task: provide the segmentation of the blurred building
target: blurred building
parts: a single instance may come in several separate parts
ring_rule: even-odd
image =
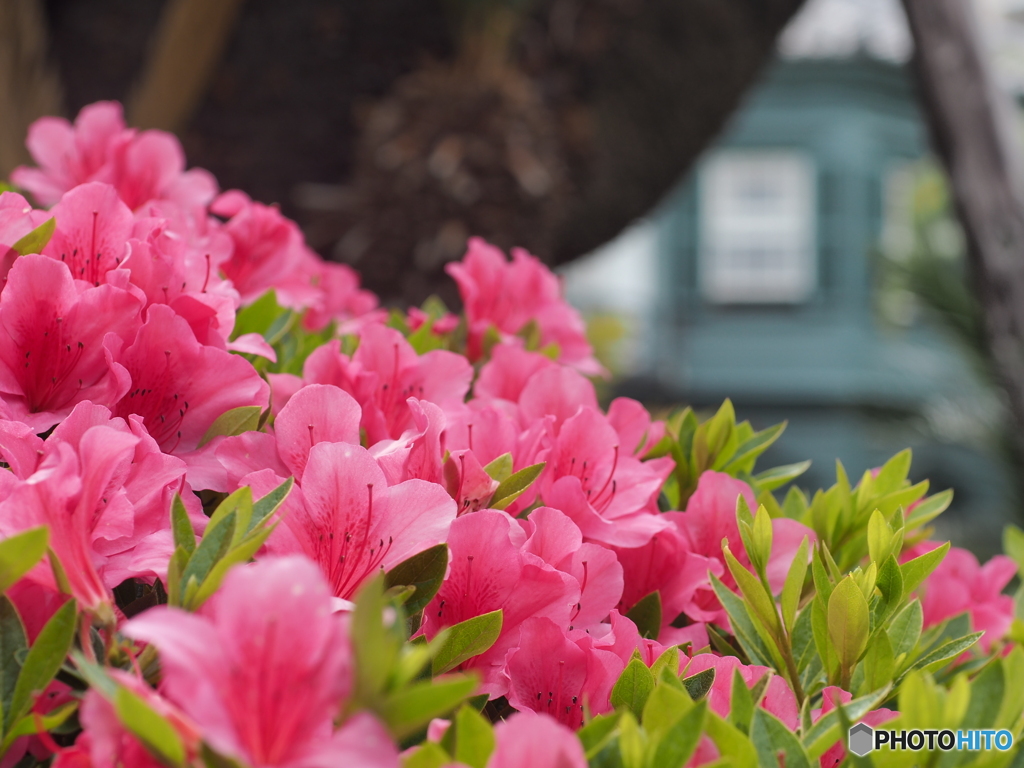
[[[620,390],[650,402],[685,403],[709,410],[730,396],[740,416],[762,427],[788,418],[790,428],[767,456],[777,465],[812,457],[814,464],[799,484],[807,489],[830,486],[835,480],[834,459],[840,459],[853,479],[909,444],[914,450],[913,478],[931,478],[934,489],[955,488],[954,508],[943,519],[943,533],[981,553],[996,550],[1002,525],[1015,513],[1015,488],[999,446],[1001,403],[948,332],[922,312],[907,291],[887,289],[881,271],[882,255],[898,260],[914,236],[910,219],[915,173],[928,152],[926,131],[906,64],[910,42],[897,4],[883,0],[822,0],[810,3],[781,38],[779,55],[715,145],[651,218],[612,246],[567,271],[568,295],[587,312],[617,312],[632,333],[615,362],[625,378]]]

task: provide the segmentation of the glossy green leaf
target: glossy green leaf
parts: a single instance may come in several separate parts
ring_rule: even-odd
[[[171,525],[175,547],[181,547],[190,555],[196,550],[196,536],[191,522],[180,495],[175,492],[171,507]]]
[[[251,431],[256,431],[259,427],[262,410],[259,406],[240,406],[229,410],[217,417],[207,430],[199,442],[198,447],[201,448],[215,438],[221,436],[236,436]]]
[[[942,561],[950,547],[950,543],[946,542],[941,546],[905,563],[901,567],[903,579],[903,589],[905,594],[911,594]]]
[[[919,600],[915,599],[894,616],[887,630],[894,654],[897,658],[902,654],[909,653],[916,645],[920,637],[923,625],[923,611]]]
[[[783,765],[787,768],[812,768],[811,760],[797,736],[786,727],[782,722],[759,706],[754,712],[751,725],[750,737],[758,756],[759,764],[765,768]]]
[[[55,230],[56,225],[56,221],[55,217],[51,217],[27,234],[22,237],[13,244],[12,249],[22,256],[30,254],[39,254],[49,242]]]
[[[655,678],[650,669],[639,658],[633,658],[626,667],[617,680],[611,692],[611,704],[617,710],[625,709],[631,712],[639,719],[650,694],[655,686]]]
[[[808,568],[809,552],[809,539],[805,535],[795,555],[786,577],[781,595],[781,609],[783,622],[787,632],[792,630],[794,623]]]
[[[500,634],[504,614],[500,609],[465,621],[448,628],[446,637],[440,646],[432,662],[432,674],[438,675],[454,668],[466,660],[482,653],[492,646]]]
[[[5,732],[12,719],[2,717],[12,709],[12,702],[17,681],[21,668],[21,664],[28,647],[26,632],[21,619],[13,603],[5,596],[0,596],[0,733]]]
[[[49,530],[45,527],[36,527],[11,536],[0,541],[0,594],[4,593],[11,586],[19,580],[41,560],[47,551],[49,540]]]
[[[378,711],[381,718],[396,739],[402,739],[416,732],[435,718],[448,714],[474,692],[478,685],[478,679],[473,675],[452,675],[430,681],[424,681],[394,693],[386,698]]]
[[[658,679],[663,669],[667,669],[674,675],[678,675],[680,660],[680,651],[678,646],[672,646],[663,651],[651,666],[651,671],[655,678]]]
[[[503,510],[513,502],[535,482],[547,464],[542,462],[524,468],[516,472],[500,483],[495,490],[489,505],[490,508]]]
[[[4,713],[5,731],[28,712],[35,696],[42,692],[53,679],[68,655],[74,638],[78,615],[76,602],[72,599],[64,603],[44,626],[26,655],[12,695],[10,706]]]
[[[660,593],[656,591],[647,595],[639,601],[625,615],[636,625],[641,637],[649,639],[656,639],[660,633],[662,622],[662,609]]]
[[[828,634],[842,668],[850,671],[866,648],[869,634],[869,613],[867,601],[852,576],[847,576],[837,584],[828,601]]]
[[[715,679],[715,668],[709,668],[693,675],[682,678],[681,682],[689,695],[695,701],[703,699],[710,691]]]
[[[404,607],[409,614],[414,614],[423,609],[434,597],[442,584],[448,565],[448,546],[442,543],[429,548],[401,562],[385,574],[384,588],[390,589],[396,586],[413,586],[416,590]]]
[[[654,750],[653,757],[649,763],[650,768],[683,768],[693,755],[703,731],[707,712],[707,701],[701,701],[684,715],[662,736]]]
[[[118,688],[113,704],[118,718],[128,731],[133,734],[154,757],[167,766],[180,766],[184,765],[186,755],[184,745],[175,728],[148,705],[142,698],[125,688]]]
[[[463,705],[456,714],[453,725],[455,729],[455,748],[453,756],[456,762],[475,768],[484,768],[495,747],[495,738],[491,724],[478,712],[471,706]]]

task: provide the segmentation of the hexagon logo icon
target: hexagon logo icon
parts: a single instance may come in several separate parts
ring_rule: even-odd
[[[849,751],[858,756],[862,757],[873,751],[873,729],[868,725],[864,723],[860,723],[850,727],[848,735],[848,745]]]

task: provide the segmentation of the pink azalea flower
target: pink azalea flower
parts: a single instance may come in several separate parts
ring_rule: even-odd
[[[472,450],[465,449],[451,452],[443,466],[444,486],[456,502],[459,515],[477,511],[486,506],[499,484],[485,470]]]
[[[852,699],[852,695],[836,686],[828,686],[822,692],[822,707],[811,711],[812,722],[816,723],[819,719],[841,705],[849,703]],[[820,758],[820,768],[834,768],[841,764],[846,755],[842,738]],[[897,717],[899,713],[885,708],[880,708],[867,713],[860,721],[874,727]]]
[[[29,130],[27,146],[40,168],[18,167],[10,176],[14,183],[30,191],[41,204],[52,205],[66,192],[77,185],[92,181],[102,181],[113,185],[124,202],[133,210],[154,199],[167,199],[186,205],[206,205],[216,192],[216,183],[208,172],[198,169],[184,172],[184,155],[179,142],[169,133],[152,130],[139,133],[125,127],[121,106],[115,102],[97,102],[82,109],[73,126],[62,118],[44,117],[33,123]]]
[[[410,397],[406,403],[414,424],[396,440],[382,440],[369,449],[388,479],[389,484],[394,485],[408,479],[420,479],[439,484],[443,482],[442,467],[444,454],[443,445],[443,434],[446,424],[445,413],[438,405]]]
[[[201,727],[203,739],[216,750],[254,767],[273,766],[295,768],[339,764],[352,753],[351,737],[343,731],[335,733],[332,724],[350,690],[351,654],[342,617],[331,612],[331,593],[317,566],[302,557],[267,558],[249,566],[238,567],[228,574],[219,592],[196,615],[161,605],[129,621],[122,630],[129,636],[157,646],[163,671],[162,694]]]
[[[1017,572],[1014,561],[1005,555],[996,555],[982,567],[972,552],[952,546],[943,560],[922,585],[921,602],[925,627],[933,626],[966,611],[970,614],[972,631],[985,633],[978,642],[979,647],[986,655],[995,643],[1002,639],[1008,631],[1014,618],[1014,602],[1012,596],[1003,594],[1003,590]],[[902,561],[919,556],[939,546],[939,542],[923,542],[904,554]]]
[[[608,420],[619,435],[621,443],[630,454],[640,458],[652,448],[664,437],[666,431],[665,422],[652,420],[648,411],[642,404],[629,398],[620,397],[613,400],[608,409]]]
[[[17,259],[9,274],[7,285],[0,297],[0,325],[7,332],[0,334],[0,398],[10,410],[11,415],[41,432],[56,424],[79,402],[87,400],[103,405],[112,405],[128,390],[130,380],[125,368],[114,360],[107,350],[132,339],[138,329],[140,302],[126,290],[109,285],[87,287],[75,283],[67,266],[42,255],[29,255]]]
[[[580,599],[574,607],[570,616],[570,628],[587,629],[604,621],[619,602],[623,587],[623,571],[614,552],[600,545],[583,542],[582,532],[565,514],[554,508],[540,507],[532,512],[521,524],[527,535],[522,551],[573,577],[580,586]]]
[[[474,397],[500,399],[512,402],[518,402],[527,383],[534,374],[541,370],[558,368],[559,366],[546,356],[526,350],[511,344],[499,343],[492,348],[490,360],[483,365],[474,386]],[[579,385],[586,396],[593,392],[593,386],[582,377],[574,376],[572,379],[587,383]],[[583,401],[585,405],[590,399],[596,407],[596,396]]]
[[[74,277],[96,286],[106,282],[107,272],[118,268],[128,255],[128,240],[132,233],[134,222],[131,211],[119,197],[116,190],[108,184],[93,182],[76,187],[68,191],[51,211],[56,220],[56,228],[43,253],[66,263]]]
[[[324,261],[307,249],[307,260],[310,282],[318,291],[317,297],[309,308],[303,320],[305,327],[311,330],[320,330],[332,321],[343,321],[367,315],[376,309],[379,302],[378,297],[370,291],[361,289],[359,274],[346,265]]]
[[[700,476],[696,491],[691,497],[684,513],[666,513],[686,539],[690,551],[710,561],[717,561],[721,569],[713,569],[726,586],[736,591],[735,581],[726,566],[722,549],[722,540],[727,539],[731,550],[742,566],[752,569],[743,545],[736,519],[736,505],[741,494],[752,511],[757,509],[756,498],[747,484],[726,474],[708,470]],[[773,544],[766,570],[769,583],[775,593],[781,590],[793,558],[805,535],[812,545],[816,539],[812,530],[794,520],[780,517],[772,520]],[[705,584],[698,586],[684,610],[687,615],[696,620],[716,623],[727,628],[728,619],[712,589],[709,580]]]
[[[487,764],[488,768],[587,768],[587,763],[581,743],[573,731],[551,716],[526,710],[498,723],[495,729],[495,749]]]
[[[247,361],[218,348],[202,345],[197,341],[185,320],[164,305],[152,305],[148,311],[148,318],[131,344],[121,352],[108,342],[109,351],[128,372],[131,382],[130,391],[115,405],[114,414],[123,417],[137,413],[143,420],[147,430],[166,453],[186,452],[194,449],[215,419],[232,408],[255,405],[266,409],[269,398],[269,387]]]
[[[84,731],[77,737],[74,747],[59,752],[54,766],[68,768],[157,768],[162,765],[131,733],[126,730],[117,716],[114,705],[94,688],[85,693],[80,710],[80,720]],[[199,733],[196,725],[143,681],[118,669],[111,668],[107,672],[115,681],[141,698],[155,711],[171,723],[186,746],[189,753],[193,755],[198,751]]]
[[[747,687],[753,687],[769,671],[769,667],[741,664],[737,658],[732,656],[719,656],[709,653],[703,653],[693,657],[681,673],[681,677],[688,677],[711,668],[715,668],[715,678],[711,689],[707,697],[710,709],[723,718],[728,717],[731,706],[731,696],[734,671],[738,669]],[[769,682],[764,695],[759,705],[783,722],[790,730],[796,730],[799,723],[799,714],[795,696],[786,681],[778,675],[773,675]]]
[[[520,629],[524,621],[533,617],[550,618],[560,627],[567,627],[574,608],[580,601],[580,590],[576,579],[542,562],[540,558],[527,556],[520,549],[526,538],[522,529],[506,513],[490,510],[483,510],[457,518],[452,524],[448,537],[450,556],[449,571],[438,593],[424,610],[422,630],[428,639],[434,637],[441,629],[480,615],[501,609],[504,613],[500,636],[489,650],[463,664],[461,668],[478,670],[484,679],[481,691],[496,697],[506,694],[508,682],[501,674],[508,650],[518,645]]]
[[[508,342],[533,319],[538,324],[541,345],[558,344],[560,361],[588,374],[602,374],[603,369],[593,356],[593,351],[586,337],[584,324],[578,313],[563,300],[560,280],[535,257],[520,249],[513,249],[511,264],[501,251],[478,238],[471,238],[463,261],[447,265],[446,270],[457,282],[469,324],[469,357],[474,361],[482,356],[482,339],[488,328],[495,327]]]
[[[329,342],[316,350],[307,358],[303,371],[304,383],[334,384],[353,395],[363,410],[362,422],[370,445],[383,440],[400,438],[405,431],[416,426],[416,420],[408,402],[412,397],[434,403],[447,413],[460,411],[473,374],[472,367],[463,356],[443,350],[436,350],[419,356],[399,331],[372,323],[361,330],[359,347],[351,358],[341,353],[338,341]]]
[[[34,210],[24,197],[14,192],[0,192],[0,290],[6,281],[10,268],[19,255],[12,246],[22,238],[51,217],[47,212]]]
[[[571,640],[560,627],[548,618],[531,618],[522,623],[518,647],[508,651],[505,675],[508,679],[508,699],[510,704],[520,711],[527,710],[548,714],[564,725],[575,730],[582,726],[585,705],[592,714],[603,714],[611,709],[609,699],[612,687],[626,664],[614,653],[595,648],[593,638],[582,632]]]
[[[317,563],[328,580],[333,596],[349,599],[365,580],[444,540],[456,512],[455,503],[441,486],[415,479],[389,487],[383,472],[365,448],[345,443],[319,443],[310,450],[299,483],[287,499],[284,520],[267,542],[266,550],[278,554],[302,552]],[[257,495],[265,493],[278,485],[282,480],[267,469],[242,479]]]

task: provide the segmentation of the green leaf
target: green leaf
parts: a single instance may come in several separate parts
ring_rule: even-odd
[[[662,737],[655,748],[653,758],[649,764],[650,768],[681,768],[687,764],[696,749],[699,740],[704,730],[704,724],[707,712],[707,701],[701,701],[675,723]]]
[[[455,744],[454,758],[456,762],[467,765],[473,768],[484,768],[495,746],[495,738],[491,725],[482,715],[469,705],[463,705],[457,713],[453,724],[456,739]]]
[[[350,633],[356,660],[354,665],[357,696],[363,701],[372,700],[382,691],[399,654],[401,640],[383,626],[383,617],[385,606],[382,576],[377,576],[363,585],[356,597],[351,623]]]
[[[235,436],[258,429],[262,412],[261,406],[241,406],[226,411],[214,420],[198,444],[199,449],[218,436]]]
[[[414,614],[423,609],[437,593],[446,573],[448,561],[448,546],[442,543],[429,548],[401,562],[385,574],[384,589],[390,589],[396,586],[413,586],[416,590],[405,606],[409,614]]]
[[[758,756],[759,764],[764,768],[783,765],[787,768],[812,768],[811,761],[799,739],[782,722],[759,706],[755,711],[752,719],[750,736]]]
[[[783,422],[767,428],[755,434],[740,444],[731,458],[721,471],[730,474],[741,469],[750,470],[754,460],[779,438],[786,428],[788,422]]]
[[[454,668],[463,662],[488,650],[494,643],[500,634],[503,618],[501,609],[466,620],[447,629],[447,634],[432,662],[432,674],[436,676]]]
[[[716,595],[728,614],[736,638],[747,655],[751,663],[766,666],[774,666],[772,656],[758,633],[742,600],[719,580],[714,574],[710,574],[711,584]]]
[[[453,758],[439,744],[425,740],[412,754],[402,759],[401,768],[444,768],[451,765]]]
[[[817,760],[842,737],[841,724],[841,719],[837,710],[833,710],[819,718],[803,735],[803,744],[811,760]],[[846,717],[855,722],[880,705],[888,692],[888,686],[853,700],[842,706]]]
[[[708,712],[705,722],[705,731],[715,744],[723,758],[728,759],[733,768],[758,768],[758,754],[746,733],[742,733],[725,720],[720,717],[713,712]]]
[[[508,452],[499,456],[483,467],[484,471],[493,479],[501,483],[510,477],[513,472],[513,461],[511,452]]]
[[[842,668],[850,673],[866,647],[869,634],[869,613],[867,601],[852,575],[848,575],[836,585],[828,602],[828,634]]]
[[[908,668],[907,672],[922,669],[933,668],[933,665],[938,665],[955,658],[975,644],[985,632],[977,632],[946,642],[917,660]]]
[[[187,591],[183,597],[188,598],[189,582],[194,579],[197,589],[207,577],[214,567],[228,552],[235,532],[236,522],[236,512],[232,511],[227,516],[216,522],[212,521],[207,527],[201,540],[189,560],[182,573],[181,580],[182,588]]]
[[[196,550],[196,538],[194,530],[180,495],[175,492],[171,507],[171,520],[173,536],[175,546],[184,549],[189,556]]]
[[[765,570],[771,554],[773,535],[771,519],[764,505],[760,505],[754,518],[752,529],[753,554],[749,549],[747,554],[759,575],[764,576]]]
[[[242,487],[229,495],[219,504],[211,516],[204,535],[208,535],[210,528],[218,525],[231,513],[235,513],[235,530],[232,537],[232,542],[236,543],[242,539],[252,518],[254,508],[251,487]]]
[[[907,478],[912,460],[912,453],[909,448],[901,451],[887,461],[874,479],[874,491],[877,496],[883,496],[899,490]]]
[[[941,546],[905,563],[901,567],[903,579],[903,589],[905,594],[911,594],[943,560],[950,547],[950,543],[946,542]]]
[[[78,615],[76,603],[72,598],[59,608],[42,629],[27,654],[12,695],[10,708],[4,711],[4,724],[6,730],[28,712],[35,696],[42,692],[53,679],[68,655],[74,638]]]
[[[808,537],[805,535],[796,553],[785,580],[781,596],[781,606],[783,622],[787,632],[791,631],[794,625],[797,611],[808,567],[809,543]]]
[[[455,708],[474,692],[478,685],[478,679],[473,675],[453,675],[429,681],[424,681],[399,691],[391,695],[383,702],[378,713],[396,739],[402,739],[416,732],[434,718],[443,716]]]
[[[757,474],[752,478],[757,487],[757,491],[773,491],[805,473],[811,465],[812,461],[808,460],[792,464],[776,467]]]
[[[182,766],[185,761],[185,748],[179,735],[172,725],[151,708],[142,698],[123,687],[119,687],[115,696],[114,705],[118,718],[128,731],[133,734],[154,757],[166,766]]]
[[[613,707],[618,710],[623,709],[629,710],[639,719],[642,715],[644,707],[655,686],[655,678],[650,669],[639,658],[633,658],[616,681],[611,693],[611,702]]]
[[[236,565],[248,562],[253,558],[274,530],[266,527],[255,534],[251,534],[237,546],[230,549],[216,562],[202,582],[192,599],[186,607],[190,610],[196,610],[219,589],[228,571]]]
[[[9,749],[11,743],[16,739],[23,736],[32,736],[44,731],[51,732],[60,727],[78,710],[79,701],[70,701],[50,711],[44,715],[32,712],[20,719],[4,737],[4,747]]]
[[[1024,575],[1024,531],[1015,525],[1010,524],[1005,527],[1003,535],[1003,546],[1004,552],[1014,560],[1018,567],[1018,573]]]
[[[503,510],[513,502],[533,484],[547,465],[542,462],[524,468],[513,474],[499,484],[492,497],[489,507]]]
[[[773,598],[769,595],[761,581],[738,562],[728,546],[723,546],[723,552],[728,567],[738,585],[743,597],[753,611],[752,618],[756,617],[772,635],[777,636],[780,628],[780,621]]]
[[[277,339],[267,335],[277,319],[284,315],[291,314],[290,310],[278,305],[275,290],[269,290],[262,295],[252,303],[238,310],[232,334],[232,339],[236,339],[240,336],[250,333],[260,333],[269,343],[274,343]]]
[[[680,659],[680,652],[678,646],[672,646],[663,651],[651,666],[651,672],[657,680],[663,669],[667,669],[674,675],[678,675]]]
[[[641,637],[649,639],[656,639],[660,633],[662,621],[662,609],[660,593],[656,591],[647,595],[639,601],[625,615],[636,625]]]
[[[905,523],[905,529],[909,531],[928,523],[948,508],[953,498],[953,489],[948,489],[919,502],[909,514]]]
[[[695,701],[703,699],[710,691],[715,679],[715,668],[709,668],[693,675],[683,678],[681,681],[691,698]]]
[[[287,498],[294,485],[294,478],[289,478],[274,489],[253,503],[251,515],[248,524],[243,528],[243,533],[247,534],[273,515],[282,505]]]
[[[895,658],[891,642],[887,633],[883,631],[876,633],[870,642],[862,664],[865,677],[865,683],[867,690],[878,690],[890,684],[896,671]]]
[[[12,602],[5,596],[0,596],[0,706],[0,712],[4,715],[11,710],[12,702],[16,684],[21,668],[21,662],[28,648],[27,636],[21,619]],[[5,719],[0,715],[0,734],[6,731],[4,725],[10,718]]]
[[[738,668],[735,668],[733,674],[731,689],[731,700],[730,711],[728,719],[739,730],[744,733],[748,733],[755,704],[752,694]]]
[[[50,240],[55,230],[56,225],[56,221],[55,217],[51,217],[27,234],[15,242],[12,247],[19,255],[36,254],[41,253]]]
[[[5,593],[7,589],[19,580],[41,560],[47,551],[49,539],[49,530],[45,527],[37,527],[19,533],[0,541],[0,593]]]
[[[919,599],[914,599],[904,608],[896,614],[890,623],[887,631],[892,647],[894,656],[898,658],[902,654],[909,653],[916,645],[921,634],[923,623],[923,612]]]
[[[868,520],[867,531],[867,538],[869,554],[872,561],[880,564],[892,551],[891,544],[894,537],[893,532],[889,527],[883,515],[879,510],[875,509]]]
[[[577,733],[584,750],[589,758],[594,751],[601,749],[612,737],[619,722],[619,713],[611,713],[594,717],[590,722],[585,724]]]

